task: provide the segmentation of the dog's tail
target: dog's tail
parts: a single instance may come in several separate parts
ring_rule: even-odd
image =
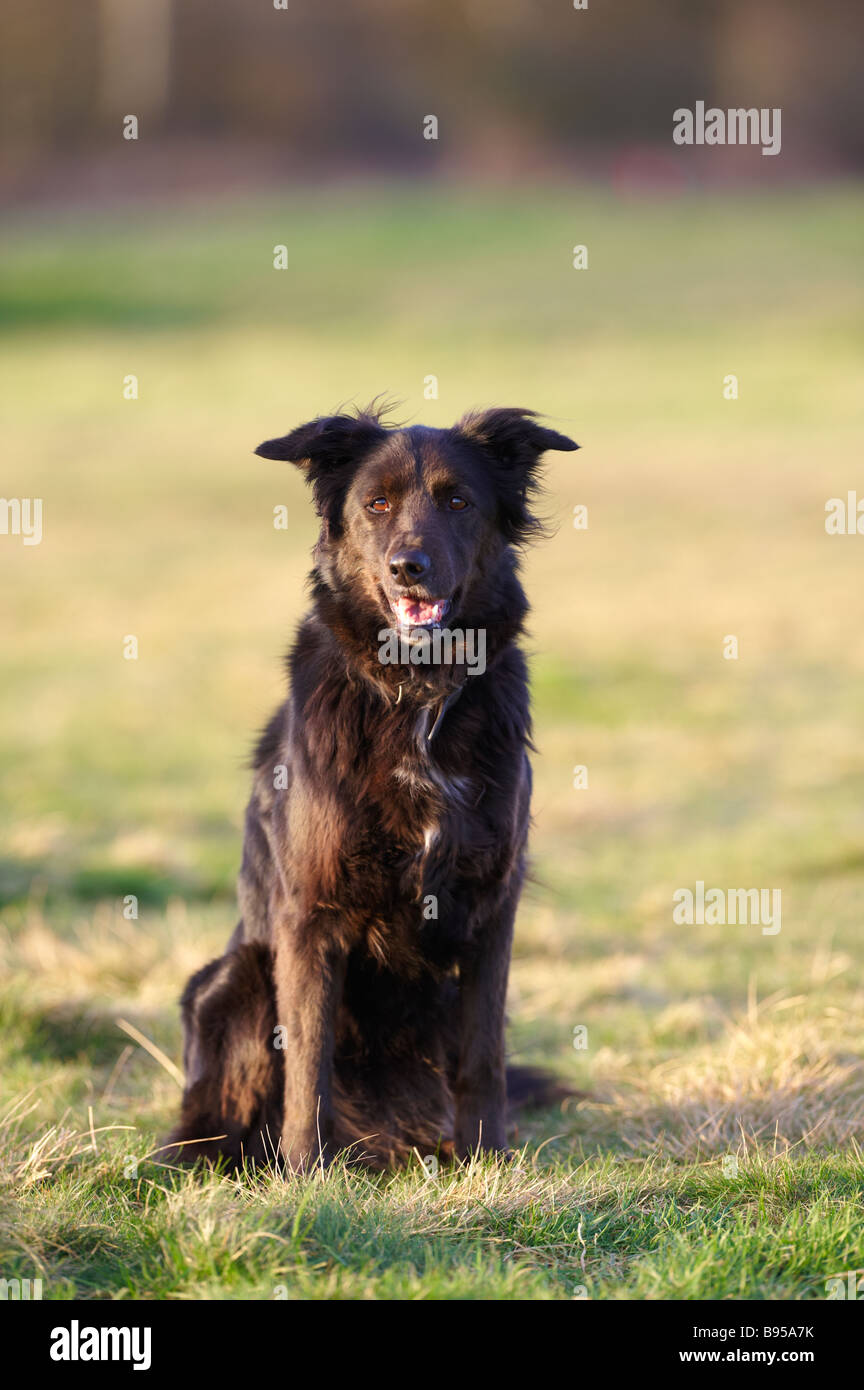
[[[539,1067],[515,1065],[506,1067],[507,1100],[511,1113],[517,1110],[550,1108],[579,1093],[551,1072]]]

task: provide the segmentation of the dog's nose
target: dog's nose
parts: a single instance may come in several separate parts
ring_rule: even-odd
[[[418,549],[402,549],[392,556],[389,562],[390,573],[400,586],[409,587],[419,582],[427,573],[431,567],[431,561],[428,555]]]

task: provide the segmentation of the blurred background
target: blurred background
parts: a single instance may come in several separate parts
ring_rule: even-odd
[[[852,172],[864,161],[864,103],[858,69],[864,18],[853,0],[818,7],[805,0],[626,0],[574,10],[571,0],[384,0],[335,0],[316,6],[269,0],[77,0],[74,8],[58,0],[27,7],[3,0],[0,62],[4,199],[141,197],[234,189],[301,178],[361,177],[385,171],[415,178],[445,173],[481,179],[589,173],[608,181],[765,180],[768,172],[749,150],[703,150],[685,161],[669,143],[671,111],[701,98],[709,105],[783,107],[784,176]],[[120,117],[137,113],[142,130],[133,165],[118,138]],[[441,123],[438,142],[418,142],[421,118],[433,112]]]
[[[339,404],[395,395],[400,418],[445,425],[475,405],[531,406],[580,441],[581,453],[548,458],[546,512],[556,532],[526,559],[537,736],[536,876],[521,913],[511,1002],[513,1053],[566,1070],[598,1100],[582,1108],[572,1133],[643,1156],[662,1149],[692,1163],[735,1145],[743,1125],[756,1142],[842,1145],[861,1130],[861,910],[864,879],[862,538],[825,534],[825,502],[861,485],[862,8],[776,0],[592,0],[584,12],[561,0],[331,0],[319,7],[219,0],[50,0],[1,8],[0,357],[4,496],[43,498],[42,544],[0,535],[0,687],[3,1087],[12,1097],[35,1087],[40,1117],[138,1124],[143,1151],[171,1118],[174,1080],[116,1027],[122,1015],[178,1061],[181,983],[231,934],[249,749],[284,688],[280,657],[300,616],[315,521],[298,474],[252,456],[256,443]],[[672,111],[700,100],[722,107],[782,107],[782,152],[672,144]],[[696,883],[783,889],[783,931],[672,924],[672,891]],[[588,1026],[589,1049],[573,1049],[575,1026]],[[123,139],[126,116],[138,117],[138,140]],[[587,269],[573,269],[574,246],[587,247]],[[730,633],[740,658],[722,657]]]

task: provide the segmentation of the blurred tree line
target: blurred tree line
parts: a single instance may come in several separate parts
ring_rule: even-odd
[[[0,0],[0,91],[4,174],[41,160],[97,151],[117,141],[124,114],[138,115],[142,139],[270,142],[298,169],[403,167],[427,158],[420,130],[425,114],[439,117],[439,140],[433,155],[469,167],[504,161],[528,166],[617,142],[669,142],[673,109],[702,99],[719,106],[783,107],[784,149],[817,166],[827,157],[845,168],[859,167],[864,157],[864,91],[859,74],[864,7],[856,0],[588,0],[588,9],[576,10],[570,0],[251,0]]]

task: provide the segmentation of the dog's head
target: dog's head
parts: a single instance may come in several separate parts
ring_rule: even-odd
[[[300,464],[312,486],[323,529],[316,553],[320,575],[332,590],[362,598],[369,614],[405,629],[451,626],[468,618],[480,624],[491,615],[482,610],[496,605],[495,576],[499,571],[512,573],[512,547],[528,540],[539,527],[529,508],[541,456],[547,450],[573,451],[578,447],[572,440],[537,423],[533,411],[501,408],[468,415],[452,428],[386,428],[374,412],[318,418],[256,448],[260,456]]]

